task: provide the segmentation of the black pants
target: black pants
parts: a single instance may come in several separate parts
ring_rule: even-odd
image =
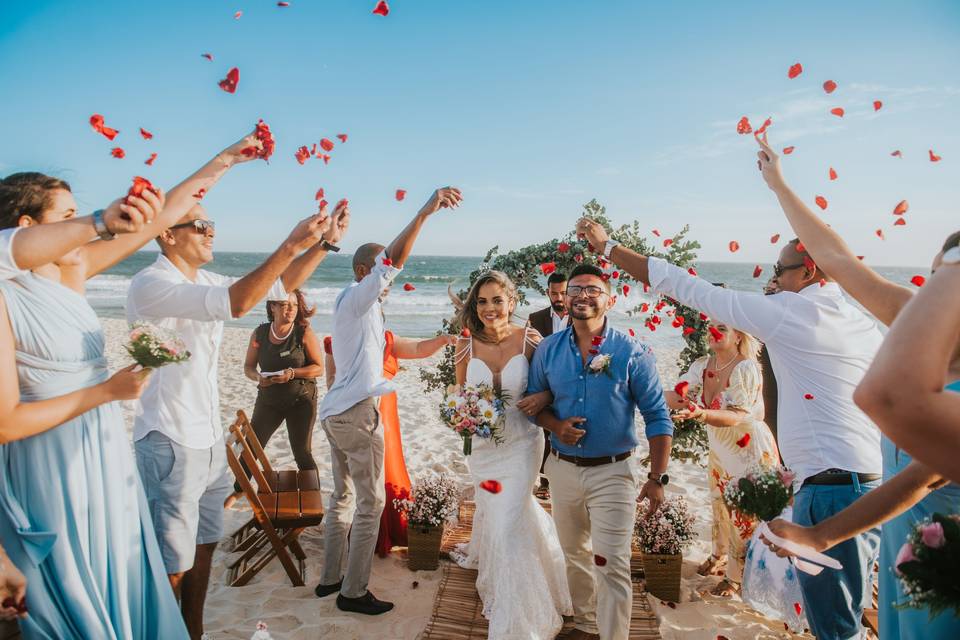
[[[259,391],[256,401],[251,422],[254,431],[261,444],[265,449],[269,440],[283,422],[286,421],[288,436],[297,466],[301,470],[310,470],[318,468],[312,454],[312,437],[317,411],[317,384],[294,380],[282,386],[292,385],[290,388],[279,388]],[[241,462],[248,477],[252,474],[244,462]],[[237,482],[234,487],[237,492],[242,490]]]

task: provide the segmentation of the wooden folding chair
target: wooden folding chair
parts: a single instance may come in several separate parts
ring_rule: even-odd
[[[229,564],[228,580],[229,586],[241,586],[247,583],[275,557],[279,558],[293,586],[304,586],[305,554],[297,539],[306,527],[319,525],[323,517],[322,501],[317,471],[299,472],[295,470],[274,472],[267,461],[267,470],[263,468],[261,458],[267,460],[243,412],[238,410],[238,420],[231,426],[226,445],[228,462],[253,511],[253,518],[233,535],[241,543],[233,550],[242,552],[240,556]],[[241,464],[241,460],[246,464],[257,484],[256,489]],[[259,449],[260,457],[255,453],[254,446]],[[297,559],[296,564],[289,552]]]

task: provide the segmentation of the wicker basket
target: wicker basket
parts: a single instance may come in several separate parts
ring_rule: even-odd
[[[680,602],[680,591],[682,560],[682,554],[649,554],[643,553],[643,565],[647,592],[663,600],[674,602]]]
[[[439,557],[443,532],[443,527],[413,525],[408,524],[408,566],[411,571],[424,570],[436,570],[439,566]]]

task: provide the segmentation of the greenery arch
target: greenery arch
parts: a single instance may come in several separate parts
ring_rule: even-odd
[[[600,266],[608,274],[621,302],[628,300],[637,302],[625,313],[642,318],[648,330],[655,331],[664,321],[687,328],[683,336],[685,343],[677,362],[680,371],[685,372],[693,361],[707,353],[707,321],[697,310],[682,305],[664,296],[653,304],[637,298],[644,286],[608,263],[583,240],[577,238],[571,224],[571,231],[561,237],[539,244],[530,245],[504,254],[498,254],[498,246],[490,249],[478,267],[469,275],[470,287],[481,274],[492,269],[505,272],[517,285],[520,305],[526,304],[525,290],[532,290],[547,295],[543,282],[551,264],[559,271],[568,273],[580,263]],[[612,238],[640,253],[659,257],[679,266],[694,269],[699,242],[688,239],[688,225],[671,238],[660,238],[659,247],[645,236],[638,221],[613,229],[605,210],[595,199],[583,205],[583,214],[603,224]],[[671,457],[702,463],[708,448],[707,436],[702,422],[688,420],[676,425]],[[453,354],[455,348],[447,347],[435,369],[421,368],[420,375],[428,390],[442,389],[455,382]],[[461,328],[455,318],[443,321],[443,327],[438,333],[459,332]],[[466,297],[467,290],[459,291],[460,298]]]

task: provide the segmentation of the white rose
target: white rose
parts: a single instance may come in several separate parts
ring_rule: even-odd
[[[607,354],[602,355],[597,355],[590,361],[589,366],[590,370],[596,372],[602,371],[610,362],[611,356]]]

